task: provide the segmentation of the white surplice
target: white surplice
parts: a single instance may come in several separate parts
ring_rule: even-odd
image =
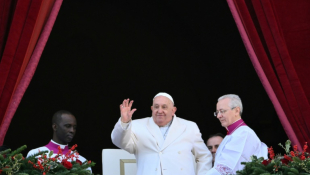
[[[264,157],[266,160],[268,157],[268,147],[264,143],[260,141],[256,134],[250,127],[246,126],[242,126],[238,128],[230,135],[225,136],[218,149],[215,156],[215,160],[214,167],[206,175],[217,175],[236,174],[236,171],[243,169],[244,165],[241,165],[241,162],[246,162],[251,161],[250,156],[255,155],[258,157]]]

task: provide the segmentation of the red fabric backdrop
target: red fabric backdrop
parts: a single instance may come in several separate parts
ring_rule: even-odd
[[[268,94],[274,105],[283,126],[289,138],[292,140],[293,144],[302,145],[306,142],[310,142],[310,79],[306,76],[310,76],[310,0],[298,0],[294,1],[288,0],[227,0],[243,40],[253,64]]]
[[[58,13],[62,0],[36,0],[0,0],[0,7],[1,11],[0,22],[0,54],[1,52],[0,72],[0,145],[2,145],[6,132],[10,124],[11,120],[24,93],[30,82],[38,63],[40,57]]]

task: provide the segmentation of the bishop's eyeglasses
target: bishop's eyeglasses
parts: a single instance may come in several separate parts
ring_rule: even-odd
[[[225,110],[223,109],[219,109],[221,110],[216,110],[218,111],[214,112],[214,115],[216,118],[219,113],[223,114],[228,111],[229,109]],[[230,109],[231,110],[232,110],[237,107],[234,107]]]

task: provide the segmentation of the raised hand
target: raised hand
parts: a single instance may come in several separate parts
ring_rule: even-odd
[[[133,100],[130,101],[129,98],[127,100],[126,98],[120,106],[121,120],[124,123],[128,123],[131,119],[133,114],[136,110],[137,109],[132,109],[131,111],[131,109],[133,102]]]

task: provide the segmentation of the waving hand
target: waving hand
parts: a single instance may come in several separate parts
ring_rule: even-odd
[[[135,109],[131,109],[133,102],[133,100],[130,101],[130,99],[125,99],[121,105],[120,105],[121,121],[125,123],[127,123],[131,120],[133,113],[137,110]]]

